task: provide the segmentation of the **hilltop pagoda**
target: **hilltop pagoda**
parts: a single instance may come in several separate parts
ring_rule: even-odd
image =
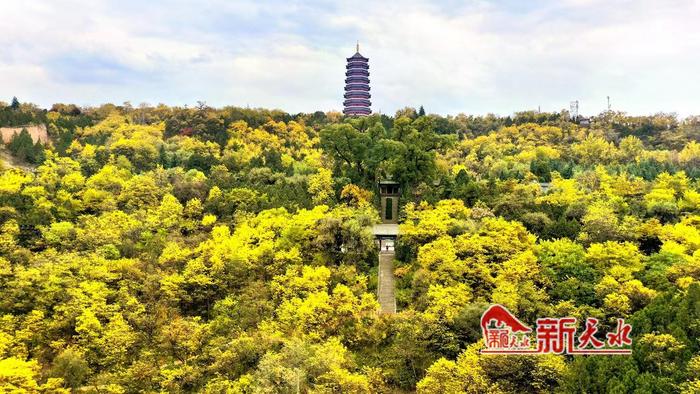
[[[371,110],[369,78],[369,59],[362,56],[359,52],[359,44],[358,42],[355,54],[351,57],[347,58],[344,101],[344,106],[343,113],[348,116],[365,116],[371,114]]]

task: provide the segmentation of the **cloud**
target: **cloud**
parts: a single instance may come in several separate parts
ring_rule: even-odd
[[[347,1],[170,1],[50,1],[7,2],[0,13],[0,24],[6,27],[0,39],[0,95],[17,97],[46,106],[57,101],[91,104],[128,101],[183,105],[203,100],[212,105],[246,105],[285,109],[290,112],[341,109],[345,57],[352,55],[356,38],[360,40],[362,53],[370,58],[373,108],[389,114],[402,107],[424,105],[430,113],[507,113],[527,109],[560,110],[578,98],[584,113],[596,113],[605,107],[605,96],[610,95],[615,108],[634,113],[676,111],[682,114],[698,113],[700,80],[694,76],[700,64],[700,31],[694,27],[700,14],[699,1],[671,0],[666,2],[581,0],[519,2],[514,0],[486,1],[443,1],[413,0],[397,2]]]

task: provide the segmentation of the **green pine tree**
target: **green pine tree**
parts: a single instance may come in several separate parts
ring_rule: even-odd
[[[9,149],[13,155],[21,160],[26,161],[34,155],[34,144],[32,139],[28,131],[24,127],[19,134],[15,134],[12,138],[8,146]]]

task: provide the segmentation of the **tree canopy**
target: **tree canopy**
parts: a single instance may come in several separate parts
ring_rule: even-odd
[[[396,114],[346,118],[337,113],[288,114],[277,110],[208,107],[204,102],[193,108],[129,104],[88,107],[57,103],[49,111],[20,102],[0,105],[0,127],[46,123],[51,141],[34,145],[25,130],[7,144],[11,153],[32,164],[32,171],[3,166],[0,179],[0,392],[194,392],[511,393],[538,392],[695,393],[700,383],[700,120],[664,114],[640,118],[610,111],[593,118],[589,128],[573,123],[566,113],[442,117],[407,107]],[[510,356],[483,355],[479,317],[491,303],[501,303],[530,325],[543,316],[595,317],[608,329],[622,316],[633,325],[630,357]],[[379,221],[377,181],[388,179],[401,183],[400,230],[394,264],[398,314],[379,315],[377,249],[370,227]]]

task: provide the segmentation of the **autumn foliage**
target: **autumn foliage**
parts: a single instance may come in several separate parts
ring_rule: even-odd
[[[292,115],[277,111],[228,108],[107,105],[91,109],[57,105],[48,113],[25,104],[17,108],[3,107],[4,118],[47,122],[50,138],[32,172],[5,166],[0,176],[0,392],[80,392],[93,393],[170,392],[246,393],[259,392],[413,392],[431,393],[616,392],[698,392],[700,382],[700,121],[664,116],[638,118],[616,113],[603,113],[584,129],[563,115],[522,113],[512,117],[442,117],[405,111],[395,117],[380,115],[354,119],[322,113]],[[481,356],[480,315],[492,303],[502,304],[528,324],[543,316],[597,317],[605,330],[621,316],[634,325],[632,357]],[[376,181],[389,178],[401,183],[400,231],[395,260],[397,315],[377,314],[377,252],[370,227],[378,221]]]

